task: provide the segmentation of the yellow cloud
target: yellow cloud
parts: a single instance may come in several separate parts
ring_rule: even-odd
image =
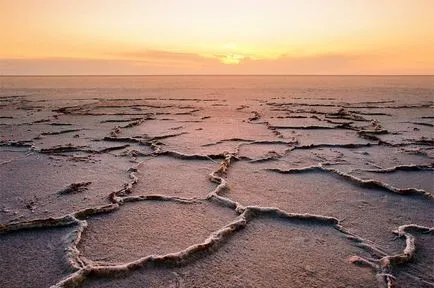
[[[217,58],[219,59],[221,63],[226,64],[238,64],[243,60],[247,58],[244,55],[231,53],[229,54],[223,55]]]

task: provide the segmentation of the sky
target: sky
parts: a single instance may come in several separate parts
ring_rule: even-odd
[[[207,74],[312,74],[316,75],[367,74],[434,74],[434,0],[181,0],[0,0],[0,75],[68,75]]]

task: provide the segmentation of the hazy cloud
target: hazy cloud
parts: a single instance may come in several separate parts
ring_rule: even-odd
[[[197,54],[191,53],[171,51],[155,50],[144,50],[140,51],[124,52],[115,54],[112,56],[124,58],[131,60],[141,61],[156,62],[183,63],[188,62],[201,62],[207,59]]]
[[[123,59],[98,60],[94,59],[59,58],[29,59],[0,59],[0,75],[34,75],[43,74],[47,75],[68,74],[124,75],[129,74],[434,74],[434,63],[427,62],[423,63],[407,63],[405,67],[397,66],[395,58],[372,54],[349,55],[345,54],[327,54],[308,57],[296,57],[285,55],[275,59],[254,59],[237,55],[217,55],[206,57],[192,53],[151,50],[125,52],[114,55]]]

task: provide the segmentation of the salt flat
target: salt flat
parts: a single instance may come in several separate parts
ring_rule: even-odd
[[[434,211],[433,202],[434,182],[433,79],[381,78],[311,78],[301,81],[288,77],[195,77],[165,78],[165,87],[153,87],[158,81],[144,77],[112,79],[97,78],[82,83],[76,77],[66,81],[35,78],[1,78],[6,87],[0,90],[0,287],[377,287],[433,287]],[[415,90],[417,97],[406,97],[395,85],[405,86],[408,94]]]

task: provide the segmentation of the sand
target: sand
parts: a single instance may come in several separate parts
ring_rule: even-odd
[[[131,98],[134,91],[107,90],[107,96],[61,88],[56,90],[8,88],[0,92],[0,287],[434,287],[434,211],[433,207],[434,175],[433,100],[428,97],[391,99],[387,97],[332,98],[333,88],[315,98],[295,88],[292,93],[276,97],[254,91],[250,97],[226,97],[231,93],[251,91],[240,83],[233,92],[227,87],[213,87],[213,94],[193,90],[191,97],[172,97],[160,91]]]

